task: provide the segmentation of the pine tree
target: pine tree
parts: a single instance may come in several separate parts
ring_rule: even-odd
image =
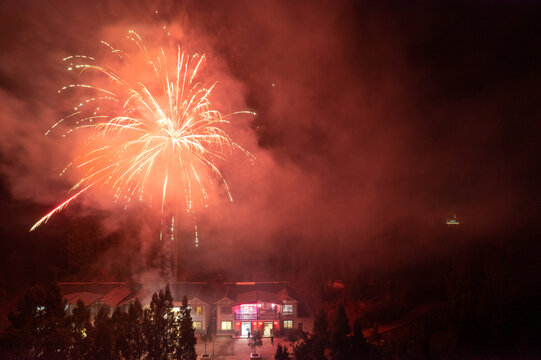
[[[314,322],[314,330],[309,342],[312,356],[316,360],[325,360],[325,350],[329,345],[329,333],[327,315],[325,311],[321,309],[316,316]]]
[[[120,355],[115,347],[115,337],[111,319],[109,316],[109,308],[106,306],[101,306],[95,319],[93,346],[90,352],[89,358],[97,360],[100,359],[120,359]]]
[[[146,341],[143,329],[143,312],[142,305],[137,298],[135,302],[131,303],[128,312],[127,321],[129,325],[127,329],[125,341],[121,350],[124,357],[128,360],[138,360],[142,359],[146,348]]]
[[[334,323],[331,339],[331,355],[333,360],[348,360],[350,351],[349,346],[348,335],[350,332],[349,321],[345,312],[343,304],[340,304],[337,311],[337,316]]]
[[[173,301],[168,284],[164,290],[160,290],[159,293],[154,293],[150,304],[150,308],[144,311],[143,329],[147,347],[148,358],[155,360],[166,360],[172,357],[176,341],[176,336],[174,327],[175,317],[172,311]]]
[[[17,310],[9,314],[10,325],[2,335],[0,354],[3,358],[12,358],[35,359],[40,358],[53,359],[64,359],[68,357],[70,345],[72,341],[71,332],[65,312],[65,302],[62,298],[61,291],[56,284],[45,289],[38,287],[29,290],[17,304]]]
[[[191,309],[188,305],[188,300],[186,296],[184,296],[182,301],[181,314],[179,325],[179,341],[176,352],[176,358],[180,360],[196,360],[197,356],[196,354],[195,347],[197,340],[195,336],[195,330],[193,326],[193,322],[191,316]]]
[[[73,340],[72,346],[70,349],[70,359],[85,359],[89,357],[89,354],[93,346],[93,337],[94,329],[90,319],[90,311],[88,307],[83,304],[82,300],[78,300],[77,304],[68,320],[72,331],[71,336]]]
[[[112,326],[115,345],[116,352],[120,354],[125,358],[126,357],[124,354],[127,346],[129,327],[130,329],[131,325],[128,320],[128,314],[117,307],[113,313],[111,317],[111,322]]]
[[[361,322],[358,318],[354,323],[354,328],[352,336],[350,337],[351,349],[352,358],[360,360],[369,359],[371,358],[370,354],[371,354],[370,346],[367,342],[362,331]]]
[[[289,360],[289,354],[288,350],[286,346],[282,347],[279,343],[275,354],[275,360]]]

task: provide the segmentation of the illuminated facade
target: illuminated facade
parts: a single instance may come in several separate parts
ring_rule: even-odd
[[[291,291],[284,287],[274,292],[254,289],[266,287],[255,283],[248,285],[240,285],[235,288],[236,292],[232,292],[227,296],[216,301],[217,327],[217,335],[229,335],[237,337],[248,337],[256,331],[262,332],[263,337],[269,337],[273,329],[277,330],[299,328],[302,330],[302,321],[299,321],[298,314],[298,300],[291,295]]]
[[[307,306],[301,302],[294,290],[285,283],[275,282],[267,283],[227,283],[210,285],[206,283],[173,283],[169,285],[173,299],[173,311],[180,311],[183,296],[187,296],[193,322],[196,333],[202,333],[214,328],[217,336],[248,337],[256,331],[261,331],[264,337],[269,337],[272,330],[281,330],[293,329],[310,330],[305,328],[304,324],[311,324],[311,317]],[[160,288],[155,284],[138,284],[129,286],[121,283],[59,283],[68,305],[69,311],[76,305],[78,299],[82,299],[86,305],[90,307],[93,318],[101,306],[106,305],[112,309],[117,308],[128,312],[129,304],[137,298],[145,308],[149,306],[153,292]],[[300,315],[300,308],[304,309]]]

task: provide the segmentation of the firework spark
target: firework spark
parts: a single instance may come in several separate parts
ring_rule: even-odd
[[[100,64],[95,58],[81,55],[70,56],[63,59],[69,71],[96,72],[101,80],[100,84],[74,84],[63,87],[59,92],[78,90],[90,92],[74,109],[72,113],[56,122],[46,134],[65,122],[71,122],[66,134],[77,130],[88,131],[86,138],[87,151],[70,165],[78,168],[83,175],[70,191],[78,191],[38,221],[30,231],[35,229],[90,189],[105,188],[112,190],[115,201],[122,201],[127,205],[134,199],[151,203],[159,201],[162,213],[167,202],[177,202],[180,197],[188,211],[192,210],[196,199],[204,203],[207,199],[209,187],[221,184],[231,199],[228,187],[216,163],[226,159],[236,148],[251,156],[228,136],[219,126],[228,123],[227,116],[242,113],[254,114],[245,110],[224,116],[211,105],[210,97],[216,83],[206,86],[198,81],[198,73],[206,60],[204,55],[189,55],[176,46],[174,66],[169,68],[166,51],[162,48],[158,56],[153,57],[137,33],[130,31],[128,37],[143,55],[145,65],[150,71],[150,80],[127,81],[110,66]],[[132,57],[127,53],[114,48],[106,42],[101,42],[115,55],[123,67],[129,67]]]

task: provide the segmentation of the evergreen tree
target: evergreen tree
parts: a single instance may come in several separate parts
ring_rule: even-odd
[[[168,284],[164,290],[160,290],[159,293],[154,293],[150,304],[150,308],[144,311],[143,330],[146,341],[148,358],[154,360],[166,360],[172,357],[175,347],[177,339],[174,327],[175,317],[172,311],[173,300]]]
[[[93,346],[93,335],[94,331],[93,326],[90,320],[90,311],[88,307],[83,304],[82,300],[78,300],[76,307],[72,310],[72,314],[68,319],[71,329],[72,345],[70,349],[70,359],[87,359]]]
[[[331,339],[331,355],[333,360],[346,360],[350,359],[349,355],[350,351],[349,346],[348,335],[350,332],[349,323],[343,304],[340,304],[337,311],[337,315],[334,324]]]
[[[3,358],[38,359],[67,359],[72,340],[70,328],[65,313],[65,302],[62,298],[61,291],[57,285],[53,285],[46,290],[40,287],[29,290],[17,304],[17,310],[10,313],[8,317],[11,324],[2,335],[0,354]]]
[[[325,311],[321,309],[316,316],[314,322],[314,329],[313,333],[310,338],[310,346],[312,355],[314,360],[325,360],[325,350],[329,345],[329,333],[327,315]]]
[[[324,309],[321,309],[316,315],[314,320],[313,333],[313,334],[317,334],[323,336],[328,336],[328,325],[327,314]]]
[[[180,360],[196,360],[197,356],[196,354],[195,347],[197,340],[195,336],[195,330],[193,326],[193,322],[191,316],[191,309],[188,305],[188,300],[185,295],[182,300],[181,315],[179,323],[179,340],[176,352],[176,358]]]
[[[370,346],[367,342],[362,331],[361,322],[358,318],[354,323],[353,333],[350,338],[351,358],[358,359],[358,360],[371,359],[371,351]]]
[[[289,360],[289,354],[288,350],[286,346],[282,347],[279,343],[275,354],[275,360]]]
[[[126,333],[126,338],[122,345],[121,351],[123,356],[127,360],[138,360],[142,359],[146,349],[147,348],[145,335],[143,329],[143,312],[142,305],[137,298],[135,302],[131,303],[129,309],[127,319],[128,325]]]
[[[113,332],[115,346],[116,352],[120,354],[122,357],[126,358],[125,354],[127,346],[128,336],[129,329],[131,325],[128,320],[128,314],[117,307],[113,313],[111,317],[111,321]]]
[[[105,306],[101,306],[95,319],[93,339],[93,346],[89,358],[97,360],[102,359],[120,359],[120,356],[115,346],[115,337],[111,319],[109,316],[110,307],[103,305]]]

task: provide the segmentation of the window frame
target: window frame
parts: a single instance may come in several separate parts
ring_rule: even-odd
[[[283,304],[282,310],[283,314],[294,314],[294,305],[292,304],[285,304],[284,306]],[[290,311],[286,311],[286,307],[290,308],[291,310]]]
[[[293,320],[283,320],[283,328],[286,329],[293,329]],[[286,326],[286,324],[290,325],[291,326]]]

